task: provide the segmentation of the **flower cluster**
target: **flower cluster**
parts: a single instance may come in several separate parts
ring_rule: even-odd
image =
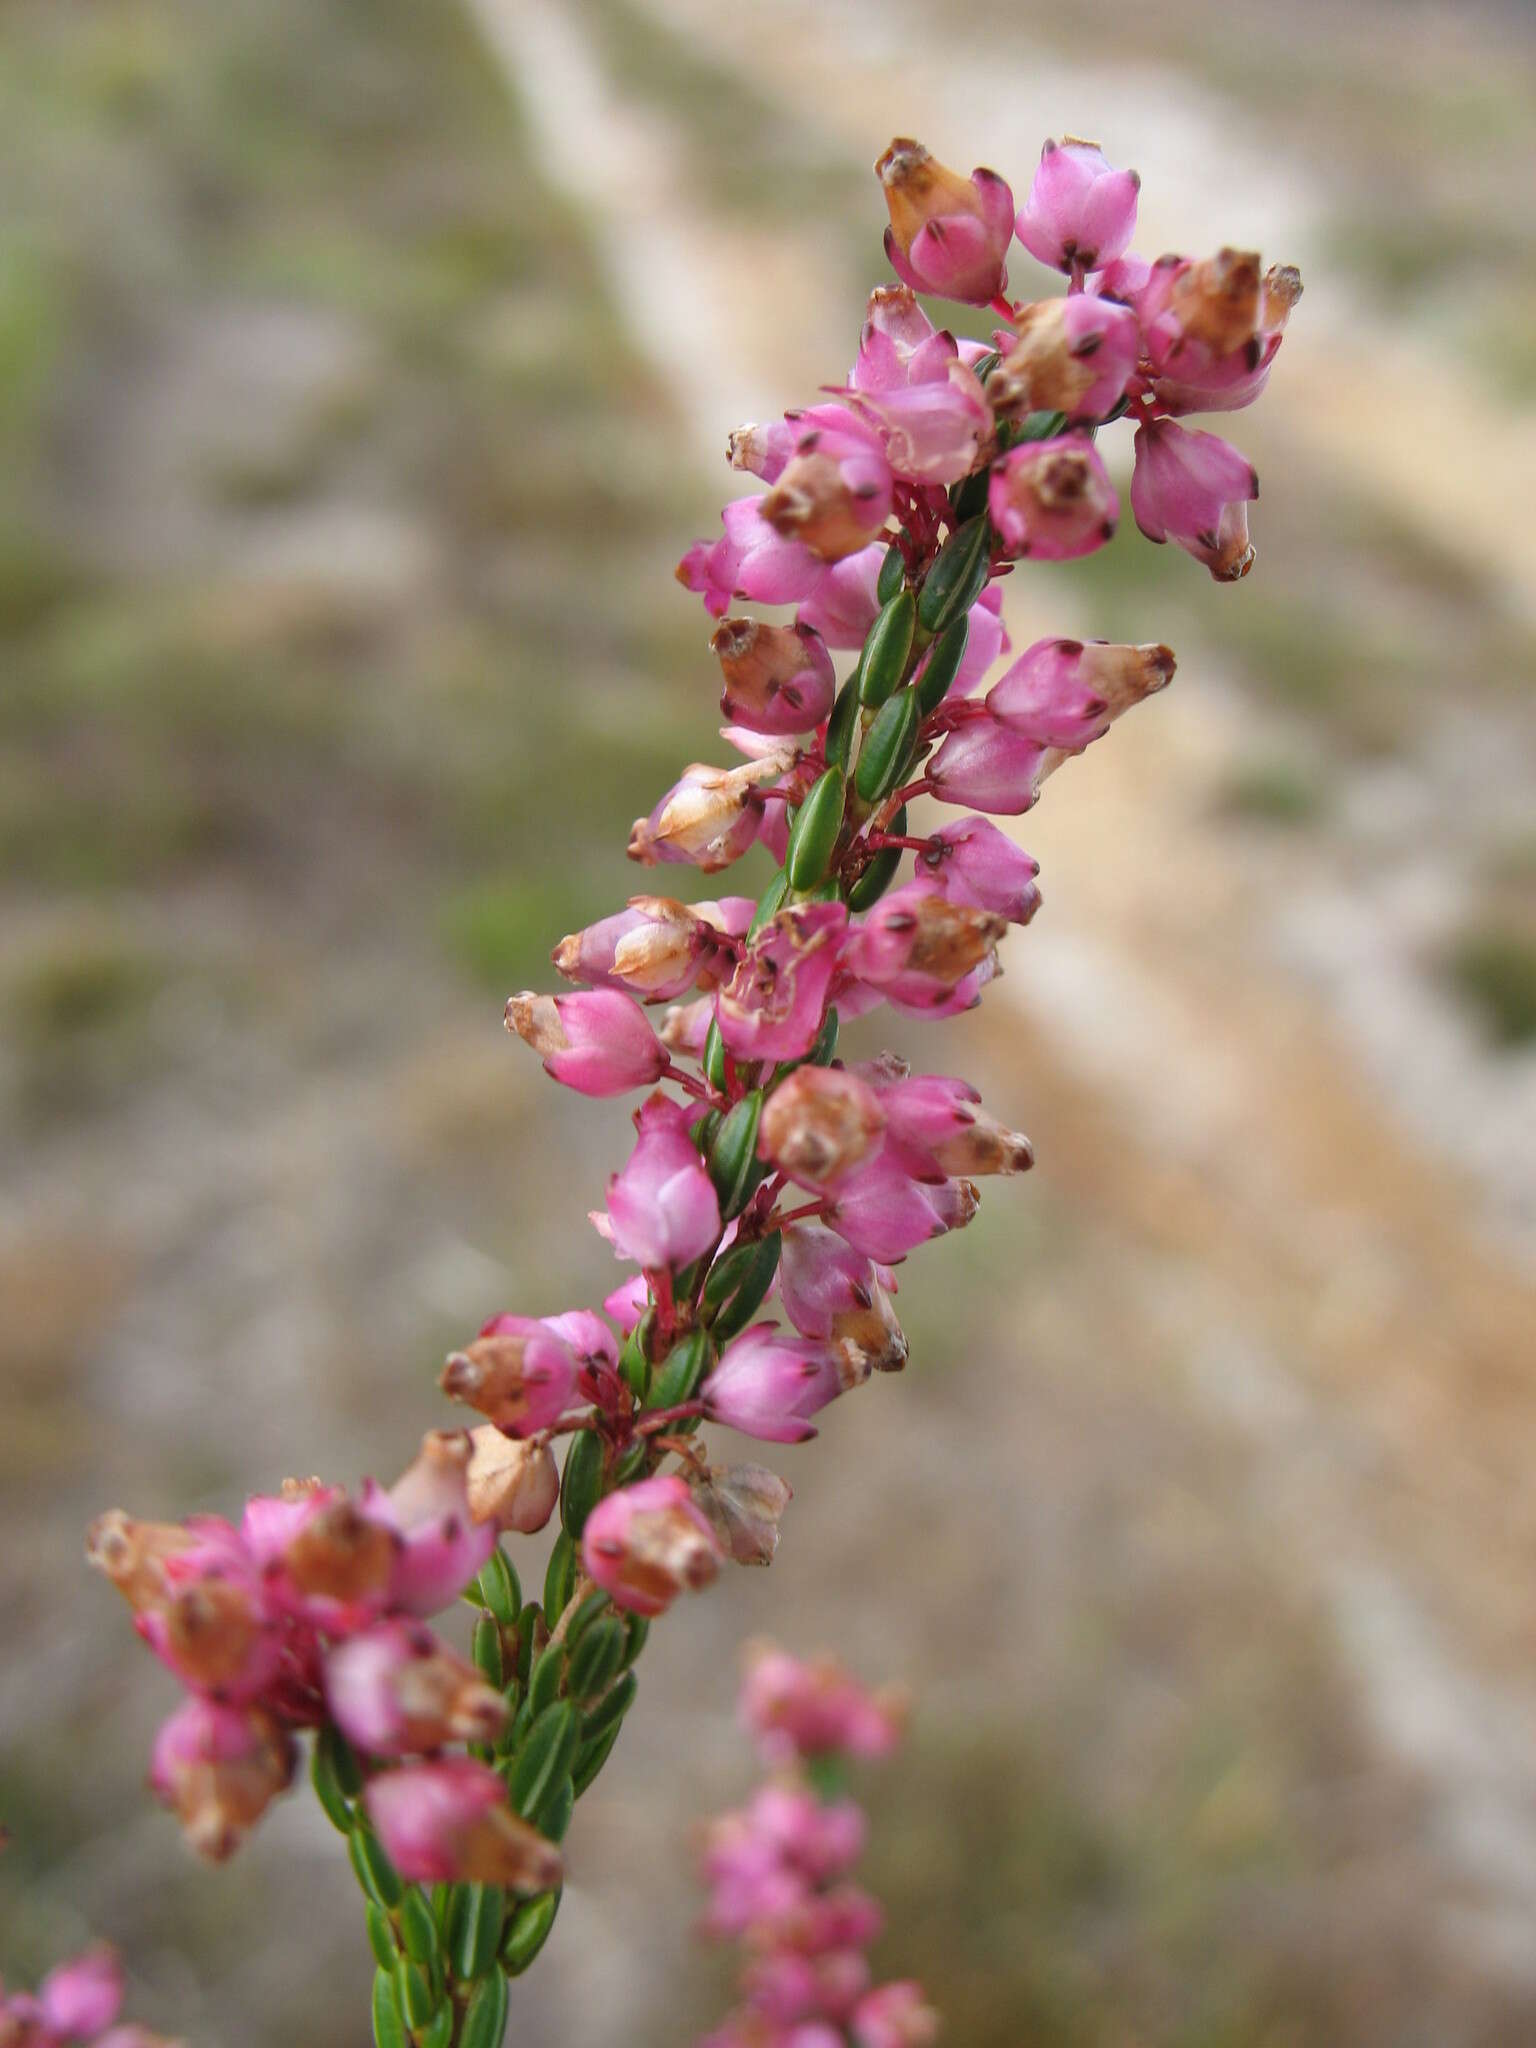
[[[873,1987],[865,1950],[882,1929],[880,1905],[848,1877],[863,1850],[867,1823],[859,1805],[830,1786],[843,1759],[889,1756],[900,1738],[898,1704],[866,1691],[832,1660],[805,1664],[770,1646],[751,1651],[741,1699],[742,1718],[773,1773],[744,1806],[714,1818],[704,1836],[700,1867],[710,1895],[701,1927],[713,1939],[741,1941],[749,1955],[741,1980],[744,2002],[699,2048],[886,2048],[921,2048],[935,2039],[937,2023],[917,1984],[905,1979]]]
[[[525,1466],[487,1482],[469,1432],[428,1433],[416,1460],[391,1490],[366,1480],[357,1498],[317,1480],[290,1482],[278,1496],[251,1498],[238,1525],[208,1515],[177,1525],[138,1522],[116,1509],[98,1518],[90,1531],[87,1555],[129,1601],[139,1633],[188,1693],[158,1732],[152,1759],[151,1787],[178,1817],[192,1847],[213,1861],[226,1858],[292,1778],[296,1731],[332,1729],[367,1773],[365,1809],[396,1869],[407,1879],[472,1878],[534,1893],[559,1882],[560,1858],[549,1842],[508,1808],[503,1780],[482,1760],[438,1756],[450,1744],[494,1745],[508,1717],[505,1697],[426,1625],[488,1563],[500,1526],[516,1526],[532,1478]]]
[[[1300,280],[1243,252],[1147,262],[1129,252],[1139,183],[1084,142],[1048,143],[1022,209],[994,172],[959,176],[904,139],[878,160],[895,282],[873,291],[851,372],[811,407],[730,436],[729,462],[764,487],[725,506],[721,538],[688,551],[677,574],[709,609],[732,766],[691,764],[631,831],[638,864],[717,875],[760,845],[777,869],[764,891],[697,901],[644,893],[554,949],[567,992],[513,994],[505,1020],[558,1082],[594,1099],[640,1093],[633,1145],[591,1221],[628,1270],[597,1310],[496,1314],[447,1358],[439,1384],[479,1426],[432,1433],[398,1485],[349,1494],[312,1480],[251,1501],[239,1525],[205,1516],[176,1527],[103,1516],[91,1554],[129,1600],[142,1636],[188,1691],[157,1740],[152,1781],[204,1854],[227,1855],[291,1777],[299,1731],[314,1731],[312,1777],[366,1892],[378,2042],[487,2048],[502,2038],[508,1977],[529,1966],[554,1921],[571,1807],[607,1761],[637,1688],[633,1667],[652,1619],[734,1563],[768,1564],[791,1489],[766,1466],[713,1463],[698,1434],[707,1420],[778,1445],[812,1438],[829,1403],[907,1361],[895,1270],[916,1247],[970,1222],[983,1178],[1028,1169],[1031,1147],[962,1078],[838,1054],[841,1026],[878,1009],[942,1020],[981,1002],[1006,935],[1038,910],[1037,865],[993,819],[1029,811],[1049,777],[1173,675],[1169,648],[1047,637],[1015,655],[1002,619],[1002,582],[1021,562],[1085,556],[1113,534],[1120,509],[1095,436],[1123,415],[1136,430],[1132,511],[1149,538],[1175,541],[1224,581],[1247,574],[1253,470],[1227,442],[1179,423],[1189,413],[1246,407],[1264,387]],[[857,1962],[867,1907],[838,1923],[839,1816],[774,1791],[743,1827],[752,1856],[779,1830],[801,1917],[754,1977],[752,2041],[885,2048],[926,2038],[927,2019],[904,1986],[867,1994]],[[826,1673],[765,1659],[748,1687],[763,1737],[797,1756],[887,1744],[883,1710]],[[526,1600],[499,1535],[538,1531],[559,1512],[540,1599]],[[1068,279],[1065,295],[1021,304],[1005,294],[1012,238]],[[919,291],[993,310],[1002,323],[989,343],[958,341],[923,311]],[[459,1593],[478,1609],[468,1663],[424,1625]],[[946,820],[907,815],[925,797],[955,808]],[[732,612],[739,603],[789,610],[776,620]]]
[[[135,2024],[119,2022],[124,1993],[122,1969],[114,1950],[100,1945],[53,1969],[35,1993],[0,1990],[0,2048],[173,2048],[173,2044]]]

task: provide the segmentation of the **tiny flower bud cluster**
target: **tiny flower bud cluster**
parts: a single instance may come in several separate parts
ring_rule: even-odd
[[[700,1869],[709,1894],[701,1926],[709,1938],[740,1942],[748,1953],[741,1979],[744,2003],[698,2048],[925,2048],[937,2038],[937,2020],[910,1979],[873,1986],[865,1951],[883,1928],[881,1907],[848,1875],[865,1847],[866,1817],[854,1801],[829,1789],[830,1778],[847,1758],[889,1757],[899,1740],[900,1715],[890,1700],[869,1693],[830,1659],[804,1665],[775,1648],[762,1646],[750,1653],[740,1712],[773,1773],[744,1806],[716,1817],[704,1830]]]
[[[113,1949],[97,1945],[51,1971],[35,1993],[0,1990],[0,2048],[171,2048],[175,2045],[139,2026],[119,2020],[125,1990],[121,1965]]]

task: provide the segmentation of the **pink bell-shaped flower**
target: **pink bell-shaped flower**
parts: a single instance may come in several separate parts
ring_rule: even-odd
[[[1120,400],[1137,368],[1141,340],[1136,315],[1127,307],[1105,298],[1081,293],[1026,305],[1016,319],[1016,338],[987,383],[986,396],[998,418],[1019,419],[1034,411],[1063,412],[1073,424],[1101,421]]]
[[[758,1135],[758,1152],[797,1184],[819,1191],[834,1186],[880,1146],[885,1121],[879,1101],[873,1090],[849,1069],[806,1065],[789,1074],[769,1096],[763,1108]]]
[[[954,335],[934,327],[909,286],[900,284],[875,288],[870,295],[857,358],[848,379],[851,388],[869,394],[902,390],[913,384],[947,376],[949,363],[960,358]]]
[[[1138,173],[1113,169],[1096,143],[1065,136],[1059,143],[1048,139],[1015,227],[1020,241],[1040,262],[1071,275],[1101,269],[1125,253],[1135,227],[1140,181]]]
[[[536,1051],[551,1077],[587,1096],[608,1097],[656,1082],[666,1070],[670,1060],[638,1006],[626,993],[609,988],[551,997],[526,991],[508,998],[506,1025]]]
[[[820,724],[832,706],[836,676],[825,642],[809,625],[773,626],[748,618],[727,618],[717,629],[710,642],[725,678],[720,707],[727,718],[756,732],[779,736],[804,732]]]
[[[1157,543],[1171,539],[1208,567],[1215,581],[1235,581],[1249,573],[1255,554],[1248,536],[1247,503],[1258,498],[1258,477],[1249,461],[1226,441],[1208,432],[1186,429],[1168,420],[1155,420],[1137,428],[1131,500],[1135,519],[1144,536]]]
[[[830,648],[845,650],[860,649],[880,608],[877,593],[878,576],[887,549],[877,541],[837,562],[825,565],[797,612],[797,623],[814,629]]]
[[[712,873],[737,860],[751,846],[759,830],[762,802],[758,789],[779,777],[794,763],[795,746],[781,742],[774,748],[729,770],[695,762],[663,796],[648,817],[634,822],[628,856],[644,865],[682,862]]]
[[[979,1107],[980,1095],[970,1084],[954,1076],[903,1076],[879,1086],[878,1097],[887,1119],[888,1141],[911,1173],[934,1177],[978,1176],[1020,1173],[1033,1164],[1033,1152],[1024,1134],[1011,1131]]]
[[[716,1577],[723,1554],[708,1521],[694,1503],[687,1485],[675,1475],[667,1474],[636,1482],[604,1497],[592,1510],[583,1529],[582,1552],[586,1573],[623,1609],[649,1617],[661,1614],[681,1591],[699,1591]]]
[[[824,1019],[829,989],[838,963],[838,944],[847,928],[848,912],[841,902],[810,904],[780,911],[763,929],[716,997],[716,1014],[723,1043],[738,1060],[783,1060],[801,1058],[814,1044]]]
[[[763,517],[761,498],[750,497],[732,501],[722,511],[723,536],[712,544],[697,542],[676,567],[677,581],[704,597],[706,609],[718,617],[729,610],[734,599],[773,604],[794,603],[810,593],[820,573],[821,559],[796,539],[787,538]]]
[[[927,2005],[921,1986],[914,1980],[895,1980],[867,1992],[857,2002],[849,2022],[854,2048],[929,2048],[940,2039],[939,2015]]]
[[[470,1344],[449,1356],[439,1381],[443,1391],[451,1398],[468,1404],[511,1437],[531,1437],[551,1427],[573,1402],[579,1363],[570,1345],[544,1323],[532,1318],[507,1314],[493,1318]]]
[[[800,435],[794,456],[758,504],[762,519],[785,539],[810,550],[820,561],[835,562],[863,549],[883,529],[892,509],[892,473],[878,433],[867,423],[838,406],[813,407],[799,418]]]
[[[387,1598],[391,1609],[419,1616],[435,1614],[451,1604],[485,1564],[497,1539],[493,1525],[475,1520],[468,1498],[468,1471],[474,1447],[466,1430],[431,1430],[423,1436],[418,1455],[387,1493],[368,1480],[361,1489],[363,1514],[386,1524],[398,1539]],[[445,1370],[443,1382],[446,1389],[450,1373]]]
[[[764,1441],[791,1443],[805,1441],[818,1433],[808,1418],[846,1390],[851,1381],[827,1349],[784,1333],[766,1321],[751,1328],[727,1346],[719,1364],[702,1385],[701,1395],[708,1418]]]
[[[878,436],[888,465],[896,477],[917,484],[948,486],[967,476],[992,446],[994,432],[993,409],[978,377],[956,354],[948,356],[937,374],[921,377],[902,387],[848,394],[847,401]]]
[[[100,1944],[54,1969],[38,1988],[37,2003],[45,2026],[52,2034],[74,2040],[92,2040],[114,2023],[125,1995],[122,1964],[114,1949]],[[27,2048],[28,2036],[21,2035],[21,2048]]]
[[[674,999],[694,986],[710,985],[733,956],[720,940],[745,931],[755,906],[750,898],[727,898],[718,903],[685,904],[664,896],[632,897],[625,909],[563,939],[552,955],[555,966],[566,978],[631,993],[647,1003]]]
[[[787,1318],[801,1335],[823,1343],[861,1378],[871,1371],[896,1371],[905,1367],[909,1347],[890,1298],[895,1277],[817,1220],[807,1219],[784,1228],[778,1278],[780,1297]]]
[[[901,1739],[903,1712],[899,1696],[888,1692],[871,1693],[833,1659],[800,1660],[770,1644],[750,1650],[738,1704],[739,1717],[769,1763],[838,1753],[876,1761],[893,1753]]]
[[[1096,447],[1086,434],[1076,432],[1011,448],[994,466],[989,481],[988,504],[991,521],[1009,557],[1048,561],[1074,559],[1095,551],[1113,537],[1118,521],[1118,499]]]
[[[690,1116],[681,1106],[658,1092],[650,1097],[635,1116],[638,1139],[626,1165],[609,1180],[607,1196],[609,1226],[616,1249],[648,1270],[685,1265],[711,1248],[721,1233],[721,1220],[716,1190],[689,1132]]]
[[[467,1757],[451,1757],[428,1763],[412,1764],[378,1774],[369,1780],[363,1800],[382,1846],[401,1877],[415,1883],[461,1882],[500,1885],[524,1895],[549,1890],[562,1881],[563,1864],[557,1847],[508,1808],[505,1783],[489,1765]]]
[[[983,812],[1018,816],[1031,808],[1037,799],[1046,749],[1042,744],[1011,730],[990,716],[970,720],[949,733],[926,765],[925,776],[934,794],[946,803],[970,805]]]
[[[953,1014],[952,1006],[968,1007],[981,983],[996,970],[996,946],[1006,932],[1006,921],[998,915],[951,902],[923,878],[915,878],[889,893],[851,934],[843,952],[843,967],[858,979],[879,989],[891,1003],[926,1014]]]
[[[340,1643],[326,1655],[324,1679],[326,1698],[333,1719],[352,1743],[371,1756],[397,1757],[434,1751],[451,1742],[493,1743],[507,1718],[506,1700],[467,1662],[453,1653],[423,1624],[394,1620],[383,1622]]]
[[[912,289],[975,305],[985,305],[1007,288],[1006,254],[1013,230],[1013,197],[1008,185],[991,170],[976,169],[967,180],[937,161],[921,144],[909,138],[896,138],[875,164],[891,218],[884,242],[889,260],[903,282]]]
[[[967,816],[932,833],[924,850],[916,856],[916,871],[950,901],[997,914],[1014,923],[1028,924],[1042,900],[1036,882],[1038,863],[985,817]]]
[[[824,1214],[828,1226],[857,1250],[878,1261],[892,1263],[900,1260],[918,1245],[970,1218],[964,1203],[949,1195],[949,1184],[941,1182],[931,1186],[913,1178],[894,1153],[884,1154],[850,1178],[835,1194]]]
[[[234,1706],[192,1696],[161,1725],[154,1742],[149,1781],[154,1794],[175,1813],[192,1850],[210,1861],[223,1861],[234,1852],[274,1798],[286,1788],[293,1774],[293,1743],[270,1714],[258,1708]]]

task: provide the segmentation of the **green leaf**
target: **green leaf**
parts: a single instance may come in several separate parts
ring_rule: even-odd
[[[525,1606],[519,1616],[517,1676],[520,1685],[527,1686],[534,1652],[533,1648],[537,1624],[543,1617],[543,1608],[536,1602]]]
[[[651,1409],[664,1409],[680,1405],[692,1399],[711,1362],[710,1334],[702,1328],[696,1328],[676,1344],[666,1359],[656,1368],[647,1405]]]
[[[762,1177],[756,1150],[758,1129],[763,1103],[762,1090],[753,1089],[734,1104],[721,1123],[711,1143],[707,1164],[720,1201],[721,1215],[726,1221],[738,1214]]]
[[[459,2036],[458,2048],[502,2048],[507,2022],[509,1997],[507,1979],[498,1968],[483,1975],[470,1999]]]
[[[316,1738],[311,1759],[311,1779],[318,1800],[330,1821],[342,1834],[350,1834],[354,1824],[353,1810],[343,1786],[337,1765],[335,1744],[327,1739],[336,1731],[326,1726]],[[338,1741],[345,1740],[337,1734]]]
[[[574,1809],[575,1793],[572,1775],[568,1772],[552,1790],[533,1817],[534,1823],[547,1839],[556,1843],[562,1842],[569,1828]]]
[[[583,1742],[590,1741],[621,1720],[632,1705],[638,1689],[638,1682],[632,1670],[626,1672],[605,1698],[583,1718],[580,1732]]]
[[[908,763],[919,722],[919,706],[916,691],[907,687],[888,699],[877,713],[867,733],[857,767],[855,782],[857,794],[864,803],[874,805],[898,786]]]
[[[382,1908],[370,1899],[365,1902],[366,1923],[369,1942],[377,1964],[382,1968],[392,1970],[397,1954],[392,1923]]]
[[[594,1623],[609,1605],[608,1595],[602,1589],[596,1589],[587,1594],[575,1610],[565,1628],[564,1639],[568,1654],[573,1653],[589,1626]]]
[[[566,1648],[563,1640],[549,1642],[532,1665],[526,1703],[526,1718],[530,1722],[558,1697],[565,1668]]]
[[[789,886],[787,874],[781,868],[769,882],[760,899],[747,931],[748,940],[753,940],[781,907]],[[721,1060],[721,1073],[718,1079],[710,1071],[708,1063],[709,1042],[706,1038],[705,1057],[705,1072],[715,1087],[723,1086],[723,1045],[720,1046]],[[716,1044],[720,1045],[718,1030],[712,1025]]]
[[[627,1640],[623,1624],[616,1616],[611,1615],[593,1623],[570,1655],[567,1690],[572,1700],[581,1702],[601,1694],[618,1674],[623,1663]]]
[[[499,1886],[479,1883],[456,1885],[449,1952],[455,1976],[462,1982],[472,1983],[492,1969],[500,1947],[505,1917],[505,1894]]]
[[[810,791],[799,810],[789,834],[784,869],[789,887],[799,891],[811,890],[826,878],[842,826],[845,795],[845,776],[840,766],[829,766]]]
[[[904,589],[885,606],[868,633],[861,667],[860,700],[865,709],[874,709],[883,704],[902,683],[911,653],[917,617],[917,601],[912,592]]]
[[[934,711],[946,696],[962,663],[968,642],[969,620],[967,611],[953,620],[935,640],[926,663],[914,683],[922,716],[926,717]]]
[[[637,1659],[644,1647],[650,1630],[650,1622],[648,1618],[637,1614],[630,1614],[626,1619],[626,1629],[628,1640],[626,1662],[631,1664]]]
[[[839,691],[828,720],[825,742],[825,757],[829,765],[840,767],[846,775],[850,760],[853,737],[858,721],[860,671],[856,669]]]
[[[882,560],[878,577],[876,594],[879,604],[883,607],[902,591],[905,579],[905,562],[899,545],[891,544]]]
[[[575,1577],[576,1557],[575,1545],[568,1531],[562,1530],[553,1547],[546,1571],[543,1608],[552,1630],[569,1599]]]
[[[647,1337],[653,1320],[649,1308],[635,1328],[628,1336],[621,1351],[619,1367],[620,1373],[636,1399],[643,1400],[650,1371],[645,1349]]]
[[[498,1621],[490,1614],[485,1612],[475,1623],[472,1640],[472,1658],[476,1668],[487,1683],[499,1691],[505,1682],[503,1639]]]
[[[578,1755],[573,1775],[573,1791],[578,1799],[601,1772],[622,1730],[623,1721],[616,1722],[583,1746]]]
[[[861,912],[869,909],[879,900],[896,876],[905,849],[898,846],[881,848],[873,857],[850,889],[848,898],[850,910]],[[907,812],[904,804],[891,821],[890,831],[896,836],[905,835],[907,825]]]
[[[595,1431],[583,1430],[572,1435],[565,1457],[560,1488],[560,1511],[564,1530],[574,1541],[580,1538],[588,1516],[602,1496],[604,1489],[606,1450],[602,1439]]]
[[[967,613],[986,585],[990,561],[991,533],[986,515],[979,514],[960,525],[948,538],[929,571],[917,603],[918,621],[929,634],[937,636],[958,617]]]
[[[502,1949],[502,1964],[508,1976],[519,1975],[531,1965],[548,1938],[559,1907],[561,1891],[554,1890],[523,1901],[513,1913]],[[465,2048],[470,2048],[466,2035]]]
[[[415,2035],[417,2048],[452,2048],[454,2025],[454,2010],[450,2003],[442,2003],[437,2009],[430,2023]]]
[[[398,2008],[411,2031],[420,2030],[430,2023],[437,2008],[438,2001],[426,1976],[418,1966],[405,1958],[400,1958],[396,1965],[395,1977]]]
[[[706,1034],[701,1057],[701,1064],[706,1078],[715,1090],[722,1090],[726,1083],[726,1051],[717,1020],[712,1018]]]
[[[380,1967],[375,1976],[372,2001],[373,2036],[377,2048],[410,2048],[395,1989],[393,1971]]]
[[[776,1273],[782,1247],[782,1236],[776,1231],[756,1243],[739,1247],[743,1252],[751,1254],[750,1262],[744,1269],[735,1293],[713,1322],[712,1329],[716,1342],[722,1345],[747,1327],[765,1299]]]
[[[535,1718],[509,1773],[508,1782],[512,1805],[523,1818],[531,1818],[556,1784],[569,1773],[582,1738],[582,1723],[574,1707],[562,1700],[547,1707]]]
[[[367,1895],[388,1912],[398,1907],[404,1889],[403,1883],[369,1826],[355,1825],[348,1841],[349,1855],[359,1881]]]
[[[412,1961],[424,1966],[429,1965],[437,1951],[438,1941],[437,1928],[426,1899],[417,1887],[409,1886],[404,1891],[397,1913],[397,1919],[405,1952]]]
[[[510,1629],[516,1625],[522,1602],[521,1588],[516,1571],[499,1544],[479,1574],[478,1586],[484,1606],[504,1628]]]

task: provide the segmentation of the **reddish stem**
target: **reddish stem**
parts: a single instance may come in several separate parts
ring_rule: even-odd
[[[796,1222],[825,1214],[829,1205],[827,1198],[823,1197],[793,1210],[777,1212],[768,1216],[766,1234]]]
[[[703,1404],[696,1400],[649,1412],[636,1424],[635,1434],[648,1436],[676,1421],[702,1416],[704,1412]]]
[[[881,831],[871,831],[866,834],[864,844],[876,850],[902,848],[919,852],[926,851],[931,843],[929,839],[908,835],[891,834]]]
[[[903,804],[919,796],[928,794],[933,786],[929,778],[923,776],[893,793],[887,802],[891,807],[891,816]]]

